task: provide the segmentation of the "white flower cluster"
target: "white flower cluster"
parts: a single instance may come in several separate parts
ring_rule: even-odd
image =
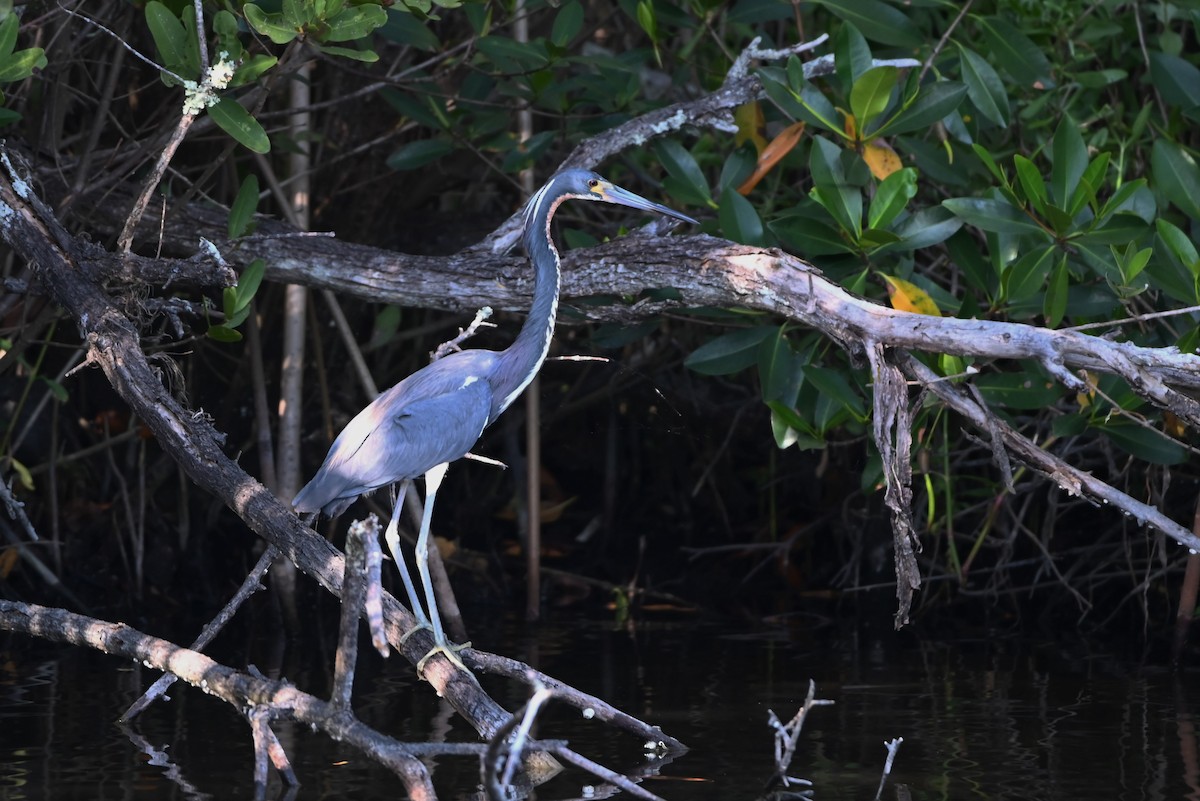
[[[185,95],[183,114],[193,116],[217,103],[219,99],[217,92],[227,87],[234,74],[237,64],[229,60],[229,53],[221,51],[218,62],[210,67],[202,83],[198,84],[192,80],[184,81]]]

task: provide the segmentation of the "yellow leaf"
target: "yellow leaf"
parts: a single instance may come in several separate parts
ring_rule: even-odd
[[[884,274],[880,275],[887,283],[887,289],[893,309],[938,317],[942,316],[939,309],[933,300],[925,291],[908,281]]]
[[[12,547],[8,547],[0,552],[0,578],[7,580],[18,562],[20,557],[18,548]]]
[[[853,114],[839,108],[838,110],[843,114],[844,120],[844,131],[847,137],[852,141],[857,141],[857,137],[856,120]]]
[[[798,122],[787,127],[775,137],[765,148],[761,149],[758,161],[753,172],[737,190],[741,195],[747,195],[777,163],[795,147],[804,131],[806,123]]]
[[[14,457],[10,457],[10,465],[15,473],[21,486],[30,491],[35,489],[31,473],[25,465]]]
[[[753,143],[757,152],[761,153],[767,145],[766,141],[761,132],[765,123],[761,105],[757,102],[751,102],[740,105],[735,109],[734,118],[738,128],[735,138],[735,145],[739,146],[748,140]]]
[[[879,138],[865,144],[863,150],[863,157],[876,180],[882,180],[901,169],[902,165],[900,158],[888,143]]]
[[[1163,427],[1165,432],[1170,436],[1177,438],[1182,438],[1186,436],[1187,432],[1187,427],[1182,420],[1170,411],[1164,411]]]
[[[1092,405],[1096,391],[1096,379],[1091,373],[1084,371],[1084,378],[1087,384],[1087,389],[1076,394],[1076,398],[1077,402],[1081,409],[1085,409]]]

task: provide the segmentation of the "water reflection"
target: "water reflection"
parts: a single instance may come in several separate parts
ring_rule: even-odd
[[[616,630],[606,621],[548,622],[534,629],[512,622],[473,635],[479,646],[515,656],[663,728],[692,747],[686,755],[661,765],[633,738],[581,718],[576,710],[551,706],[539,723],[538,736],[569,739],[577,751],[612,768],[642,775],[645,787],[671,801],[757,799],[773,771],[769,708],[786,721],[803,701],[811,677],[819,695],[837,704],[812,710],[789,773],[813,780],[818,799],[872,799],[886,755],[885,740],[905,738],[883,797],[925,799],[1200,799],[1200,772],[1194,719],[1196,672],[1134,665],[1115,658],[1017,639],[928,641],[911,632],[863,638],[778,631],[749,635],[706,623],[642,621],[634,630]],[[0,674],[0,797],[8,799],[251,797],[252,750],[247,724],[233,710],[204,694],[177,685],[173,701],[144,713],[128,737],[112,722],[156,675],[105,656],[7,637]],[[385,663],[366,650],[354,703],[366,723],[405,739],[473,740],[473,734],[400,662]],[[296,798],[393,799],[400,783],[360,755],[298,726],[280,723],[276,729],[303,783]],[[280,670],[302,688],[323,696],[329,690],[324,646],[289,649]],[[478,788],[477,766],[471,759],[438,758],[431,766],[442,798],[470,797]],[[536,791],[539,799],[582,798],[593,781],[569,769]],[[506,707],[517,708],[526,698],[524,687],[485,678],[485,685]]]

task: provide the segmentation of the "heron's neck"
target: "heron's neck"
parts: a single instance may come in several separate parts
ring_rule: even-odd
[[[525,246],[535,273],[534,296],[527,318],[512,345],[499,354],[502,365],[499,390],[500,406],[499,411],[503,411],[531,382],[547,355],[555,324],[559,290],[559,255],[550,238],[549,231],[549,220],[560,199],[545,213],[546,227],[540,234],[535,230],[527,231]],[[530,212],[537,216],[542,210],[534,207]],[[535,203],[542,199],[535,197]]]

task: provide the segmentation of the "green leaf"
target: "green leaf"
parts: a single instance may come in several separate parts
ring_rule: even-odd
[[[219,127],[241,144],[256,153],[266,153],[270,151],[270,140],[259,122],[252,117],[249,112],[234,99],[224,96],[214,105],[208,108],[208,112]]]
[[[236,295],[233,311],[237,313],[247,308],[261,285],[265,272],[265,262],[261,259],[255,259],[244,268],[235,287]],[[227,320],[228,325],[236,325]]]
[[[834,36],[834,47],[836,71],[844,90],[848,90],[853,86],[860,76],[872,67],[872,55],[869,46],[859,30],[851,22],[844,22]]]
[[[389,21],[376,32],[390,42],[402,45],[408,45],[427,52],[437,52],[441,46],[439,38],[431,29],[430,25],[420,20],[413,14],[393,7],[387,10]],[[486,36],[486,26],[477,32]],[[467,8],[478,8],[481,6],[474,5]],[[487,15],[490,19],[490,10]]]
[[[860,132],[865,131],[869,123],[886,109],[898,79],[898,69],[890,66],[883,66],[868,70],[855,82],[850,94],[851,110],[856,120],[857,128]]]
[[[767,227],[785,246],[788,250],[810,258],[820,256],[845,254],[855,252],[854,248],[838,230],[824,221],[815,219],[807,215],[801,214],[781,218],[770,222]]]
[[[759,346],[761,342],[778,331],[778,326],[759,326],[753,328],[737,330],[709,341],[692,352],[684,361],[685,367],[705,375],[727,375],[757,364]]]
[[[982,230],[1008,234],[1045,233],[1044,229],[1040,226],[1025,213],[1005,200],[982,198],[963,197],[944,200],[941,204],[966,222]]]
[[[314,7],[312,0],[281,0],[281,12],[284,22],[290,27],[297,29],[302,29],[315,22]]]
[[[0,25],[0,59],[9,55],[14,51],[17,40],[19,21],[16,15],[10,14],[5,17]],[[149,22],[150,11],[147,7],[147,18]]]
[[[1151,164],[1155,187],[1165,195],[1170,202],[1194,220],[1200,221],[1200,170],[1193,156],[1177,144],[1160,138],[1155,140],[1152,151]]]
[[[1069,272],[1067,268],[1067,257],[1064,253],[1051,274],[1043,304],[1043,311],[1046,327],[1053,329],[1060,324],[1065,314],[1069,287]]]
[[[207,333],[208,337],[220,342],[231,343],[241,341],[242,337],[241,333],[224,325],[209,326]]]
[[[987,46],[987,50],[1008,73],[1020,84],[1027,88],[1049,88],[1053,86],[1051,65],[1044,53],[1032,40],[1009,22],[999,17],[987,17],[980,20],[980,31]]]
[[[970,100],[984,117],[1000,127],[1007,127],[1009,114],[1008,95],[997,72],[984,58],[974,51],[959,44],[958,47],[962,61],[962,72]]]
[[[1100,222],[1117,211],[1138,192],[1146,185],[1146,179],[1140,178],[1123,183],[1103,205],[1097,215],[1096,220]]]
[[[1180,57],[1160,52],[1151,51],[1149,55],[1152,81],[1154,86],[1160,93],[1165,102],[1186,109],[1194,108],[1200,105],[1200,70],[1196,66]]]
[[[1100,189],[1104,183],[1111,154],[1105,152],[1100,154],[1088,164],[1072,194],[1070,202],[1066,209],[1066,213],[1072,218],[1089,205],[1095,208],[1096,199]]]
[[[1190,238],[1179,228],[1165,219],[1159,219],[1155,221],[1158,235],[1171,253],[1181,264],[1189,269],[1196,277],[1200,278],[1200,255]]]
[[[842,229],[850,233],[857,239],[862,231],[862,192],[856,187],[847,185],[841,159],[842,149],[825,138],[814,138],[810,156],[810,170],[814,184],[810,196],[829,212]]]
[[[157,0],[150,0],[145,7],[145,18],[164,66],[178,73],[187,62],[188,45],[186,32],[182,20]],[[199,75],[181,74],[182,78],[195,80]]]
[[[297,38],[300,32],[286,25],[283,20],[282,14],[268,14],[252,3],[247,3],[242,10],[249,25],[259,33],[267,37],[275,44],[286,44]]]
[[[948,209],[941,206],[925,208],[910,216],[894,229],[901,239],[896,245],[889,247],[887,251],[910,251],[938,244],[949,238],[959,230],[963,224],[963,220],[955,215]]]
[[[0,83],[23,80],[31,76],[35,68],[44,68],[47,62],[42,48],[29,48],[18,51],[4,59],[0,60]]]
[[[727,188],[721,194],[718,216],[722,230],[728,238],[746,245],[763,245],[763,224],[753,205],[735,189]]]
[[[868,416],[863,398],[859,391],[850,384],[845,372],[810,364],[804,368],[805,379],[816,387],[821,394],[838,402],[856,418],[861,421],[866,420]]]
[[[550,42],[559,47],[566,47],[578,34],[582,27],[584,20],[584,14],[582,6],[577,0],[571,0],[561,7],[555,17],[550,37]]]
[[[917,188],[916,179],[916,170],[912,168],[904,168],[893,173],[880,183],[871,202],[868,217],[868,228],[879,229],[887,228],[905,208],[909,200],[915,196]]]
[[[875,131],[875,135],[881,135],[885,133],[890,136],[927,128],[943,119],[957,108],[967,94],[967,87],[961,83],[946,81],[940,81],[923,87],[915,100],[908,108],[901,111],[883,124]]]
[[[692,154],[675,139],[661,139],[655,143],[655,151],[659,161],[670,175],[685,186],[692,195],[711,204],[711,196],[706,177]]]
[[[325,44],[320,44],[315,46],[319,51],[328,55],[341,57],[364,63],[374,63],[379,60],[379,56],[375,51],[368,49],[361,50],[353,48],[344,47]]]
[[[1044,215],[1047,203],[1047,189],[1040,171],[1030,160],[1017,153],[1014,157],[1014,165],[1016,169],[1017,177],[1027,199],[1039,213]]]
[[[1008,187],[1008,180],[1006,175],[997,163],[992,155],[981,145],[973,142],[972,147],[973,151],[988,170],[1002,187]]]
[[[236,87],[255,82],[259,77],[278,63],[277,57],[264,54],[257,54],[243,60],[235,72],[230,85]]]
[[[897,47],[909,49],[919,48],[926,44],[925,37],[907,15],[898,9],[879,0],[817,0],[834,14],[843,20],[851,23],[868,39]]]
[[[1053,161],[1050,185],[1052,196],[1060,208],[1066,209],[1077,186],[1088,165],[1087,149],[1076,125],[1070,117],[1064,115],[1054,135],[1052,145],[1052,155]]]
[[[636,15],[638,23],[650,39],[652,43],[658,43],[658,38],[657,21],[654,12],[653,5],[647,0],[639,0],[636,9]]]
[[[328,27],[321,37],[322,42],[340,42],[356,40],[364,37],[387,22],[387,14],[380,5],[367,4],[363,5],[348,7],[326,21]]]
[[[764,68],[759,71],[767,95],[782,111],[794,120],[803,121],[846,138],[845,132],[838,121],[839,116],[836,110],[826,97],[814,87],[806,85],[798,92],[789,86],[782,72],[775,68]]]
[[[440,139],[427,139],[410,142],[401,146],[387,158],[386,163],[389,168],[399,171],[413,170],[422,167],[439,159],[453,151],[454,147],[451,142]]]
[[[1007,298],[1011,302],[1018,302],[1032,297],[1038,293],[1045,284],[1051,265],[1051,257],[1055,251],[1054,244],[1029,251],[1016,260],[1005,272],[1002,281],[1006,289]]]
[[[1188,452],[1181,444],[1169,438],[1165,434],[1130,421],[1120,420],[1098,426],[1106,438],[1119,448],[1141,460],[1155,464],[1169,465],[1180,464],[1187,460]]]
[[[1015,373],[984,373],[975,377],[974,383],[990,403],[1014,409],[1027,410],[1043,410],[1054,406],[1062,396],[1064,391],[1060,386],[1035,371]]]
[[[234,239],[240,237],[252,230],[251,221],[256,210],[259,197],[259,183],[256,175],[252,173],[247,175],[241,184],[236,197],[230,209],[227,231],[228,239]]]
[[[778,401],[790,406],[795,403],[804,377],[805,358],[795,351],[786,335],[787,325],[780,325],[773,336],[765,338],[759,345],[758,365],[763,401],[767,402]]]

